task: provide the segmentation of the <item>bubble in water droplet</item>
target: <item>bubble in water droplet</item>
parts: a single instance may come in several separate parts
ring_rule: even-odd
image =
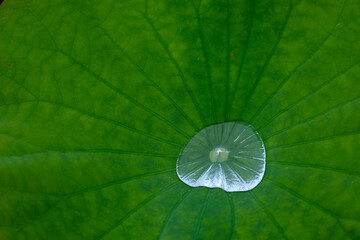
[[[265,162],[266,156],[264,144],[260,136],[251,125],[243,122],[226,122],[204,128],[191,139],[180,154],[177,160],[177,164],[176,168],[178,177],[189,186],[196,187],[202,186],[212,188],[221,188],[228,192],[243,191],[251,190],[261,182],[265,171]]]

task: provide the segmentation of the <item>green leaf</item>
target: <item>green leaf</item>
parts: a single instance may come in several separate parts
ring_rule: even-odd
[[[360,185],[360,80],[360,2],[356,0],[264,0],[189,0],[183,1],[161,0],[122,0],[86,1],[64,0],[40,1],[5,0],[0,9],[0,239],[360,239],[360,203],[358,196]],[[206,126],[224,121],[245,121],[254,126],[264,140],[267,158],[265,176],[261,183],[251,191],[228,193],[220,189],[190,188],[177,177],[175,169],[177,156],[192,136]]]

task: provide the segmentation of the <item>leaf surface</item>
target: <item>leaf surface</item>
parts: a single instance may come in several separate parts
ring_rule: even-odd
[[[357,0],[279,1],[192,0],[184,1],[159,0],[155,1],[114,0],[94,1],[55,0],[51,1],[33,0],[29,1],[7,0],[0,7],[0,239],[356,239],[360,237],[360,203],[358,199],[360,168],[360,90],[360,4]],[[238,120],[248,122],[258,131],[265,143],[267,162],[264,180],[253,191],[229,193],[219,189],[191,188],[178,179],[175,169],[177,155],[193,135],[206,126],[221,122]]]

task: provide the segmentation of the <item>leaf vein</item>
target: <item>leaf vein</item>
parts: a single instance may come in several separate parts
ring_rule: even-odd
[[[282,38],[284,31],[289,19],[290,19],[290,16],[293,9],[292,0],[290,0],[290,5],[287,14],[283,23],[280,30],[279,36],[266,61],[260,71],[260,73],[256,79],[254,84],[253,84],[249,93],[245,101],[245,106],[241,112],[240,116],[242,116],[248,106],[248,104],[253,96],[254,93],[262,77],[264,72],[268,65],[270,61],[274,55]]]
[[[341,15],[342,17],[343,10],[345,6],[345,1],[336,21],[332,29],[316,48],[314,48],[307,58],[298,65],[284,78],[276,89],[264,102],[251,118],[250,121],[251,123],[259,115],[274,97],[285,84],[298,70],[313,58],[313,57],[322,47],[332,35],[335,31],[337,25],[340,20]]]
[[[160,34],[157,30],[152,20],[146,15],[142,14],[142,16],[146,19],[150,26],[155,36],[167,54],[170,60],[173,64],[178,72],[179,76],[183,83],[188,93],[191,98],[194,105],[200,117],[200,118],[204,125],[206,125],[206,122],[204,116],[196,99],[192,92],[183,72],[181,69],[179,64],[169,50],[165,42]]]
[[[278,231],[282,236],[285,240],[288,240],[288,238],[282,226],[278,223],[276,219],[272,214],[258,198],[253,191],[251,191],[249,192],[257,204],[265,213],[267,217],[273,224],[278,230]]]

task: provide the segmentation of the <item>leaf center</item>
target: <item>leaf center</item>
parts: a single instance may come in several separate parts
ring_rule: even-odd
[[[227,160],[230,152],[225,149],[220,147],[221,148],[216,148],[211,151],[210,150],[209,157],[211,162],[223,162]]]

